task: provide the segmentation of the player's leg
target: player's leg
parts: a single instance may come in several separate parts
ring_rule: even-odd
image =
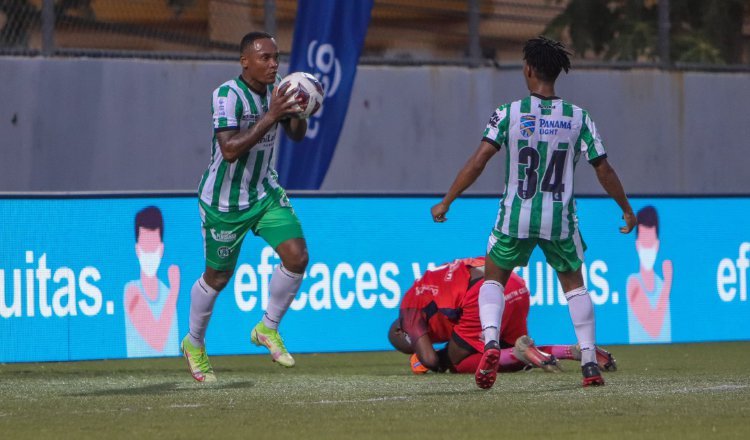
[[[195,379],[201,382],[215,381],[215,376],[207,355],[205,345],[205,336],[218,293],[225,288],[234,271],[243,240],[249,229],[250,213],[222,213],[201,202],[200,207],[206,264],[204,273],[196,280],[191,289],[189,328],[188,334],[182,340],[181,349],[188,363],[191,373]]]
[[[505,344],[512,347],[512,358],[505,362],[521,362],[522,368],[529,367],[541,368],[546,372],[557,372],[562,371],[556,357],[551,354],[540,349],[528,335],[527,319],[530,307],[530,300],[528,292],[525,288],[507,300],[502,320],[501,345]]]
[[[543,251],[549,264],[557,271],[558,277],[568,303],[568,308],[581,351],[581,361],[584,386],[605,384],[596,360],[595,331],[595,324],[593,304],[584,283],[581,269],[585,245],[577,230],[570,239],[550,241],[540,240],[539,244]]]
[[[475,344],[468,341],[480,341],[480,335],[479,326],[473,337],[468,337],[465,329],[460,329],[459,332],[453,331],[452,338],[447,347],[448,356],[453,366],[450,371],[461,374],[475,373],[481,363],[483,355],[482,346],[481,342]],[[501,348],[497,369],[498,372],[513,372],[523,370],[526,364],[515,357],[512,348]]]
[[[554,356],[559,360],[580,360],[580,351],[578,351],[578,355],[575,354],[578,349],[576,345],[543,345],[541,346],[537,346],[539,349]]]
[[[535,245],[532,241],[516,239],[494,231],[489,238],[485,263],[485,280],[480,289],[478,300],[480,318],[485,345],[483,355],[475,374],[475,380],[478,386],[484,389],[491,388],[495,381],[501,354],[499,345],[501,322],[504,306],[504,288],[515,266],[525,266]]]
[[[475,334],[474,345],[466,340],[470,338],[467,338],[456,333],[455,329],[446,348],[449,359],[453,367],[450,371],[461,374],[475,373],[478,367],[482,357],[481,347],[483,343],[479,342],[480,330],[478,325]]]
[[[617,371],[617,362],[612,353],[598,346],[596,348],[596,360],[601,370],[612,372]],[[562,346],[565,347],[569,347],[572,357],[571,359],[580,361],[582,357],[580,348],[577,344],[572,346]]]
[[[308,262],[308,251],[304,238],[291,238],[278,245],[275,249],[281,260],[281,264],[275,268],[270,281],[269,290],[269,302],[262,321],[268,328],[277,329],[282,319],[289,307],[301,285]]]
[[[286,367],[292,367],[296,362],[288,352],[278,330],[280,323],[300,288],[309,259],[307,246],[300,223],[283,190],[280,189],[273,193],[269,194],[264,213],[253,230],[278,252],[282,264],[275,268],[270,281],[268,305],[262,319],[251,332],[251,340],[254,344],[266,346],[269,350],[274,361]]]
[[[479,313],[483,337],[485,344],[496,343],[493,345],[499,345],[501,322],[505,306],[504,291],[504,287],[508,280],[513,268],[507,269],[499,266],[488,256],[485,263],[485,280],[481,286],[478,297]]]

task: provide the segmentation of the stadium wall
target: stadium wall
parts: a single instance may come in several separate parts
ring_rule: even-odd
[[[0,59],[0,189],[4,191],[115,191],[194,190],[207,162],[211,137],[210,94],[213,88],[239,72],[234,62],[22,58],[4,57]],[[746,194],[750,183],[745,149],[750,130],[744,106],[750,99],[750,73],[665,72],[656,70],[580,70],[560,79],[558,93],[588,109],[602,134],[612,160],[629,192],[641,194]],[[478,144],[487,119],[497,104],[524,96],[525,87],[519,70],[471,69],[456,67],[390,67],[364,66],[359,69],[341,138],[322,189],[333,191],[406,192],[445,192],[455,173]],[[499,192],[503,178],[502,158],[494,159],[472,192]],[[601,194],[593,172],[583,163],[576,182],[578,193]]]
[[[197,203],[193,197],[96,197],[82,198],[0,198],[4,222],[0,235],[0,362],[52,361],[177,355],[179,338],[187,332],[191,286],[203,270],[204,258]],[[483,254],[498,202],[485,196],[456,200],[448,223],[433,224],[428,211],[435,198],[411,197],[296,197],[291,200],[304,226],[311,257],[305,280],[281,327],[291,352],[365,351],[390,349],[385,332],[397,316],[399,302],[413,281],[427,268],[458,258]],[[616,232],[621,223],[618,207],[608,198],[580,198],[578,205],[584,239],[588,245],[584,274],[596,311],[599,344],[651,343],[750,340],[748,289],[750,234],[745,226],[727,235],[725,218],[740,219],[750,216],[750,197],[728,198],[633,198],[636,211],[650,205],[658,212],[659,225],[652,288],[645,284],[634,234],[623,235]],[[249,343],[249,333],[267,305],[270,274],[279,260],[262,240],[249,236],[243,247],[235,275],[218,299],[206,339],[212,354],[243,354],[263,352]],[[537,248],[527,268],[519,270],[531,292],[529,331],[539,344],[572,344],[575,338],[564,297],[554,275]],[[155,206],[162,212],[164,250],[156,275],[162,284],[157,298],[143,297],[141,263],[136,253],[135,215],[147,206]],[[136,302],[145,300],[152,312],[139,316]],[[641,288],[641,302],[632,301],[630,293]],[[175,307],[166,306],[168,295],[177,295]],[[695,214],[721,212],[721,216]]]

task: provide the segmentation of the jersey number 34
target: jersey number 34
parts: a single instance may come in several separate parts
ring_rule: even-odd
[[[524,172],[519,174],[517,189],[517,195],[522,199],[531,199],[536,195],[538,184],[541,183],[541,191],[552,193],[553,201],[562,201],[562,197],[565,187],[563,180],[567,151],[563,150],[553,150],[549,163],[546,168],[540,183],[539,178],[540,154],[538,150],[528,146],[519,149],[518,163],[522,167]]]

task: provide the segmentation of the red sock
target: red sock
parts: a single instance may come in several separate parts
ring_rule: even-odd
[[[574,360],[580,360],[573,357],[570,347],[570,345],[548,345],[546,346],[538,346],[538,349],[544,352],[554,355],[557,359]]]
[[[506,349],[502,349],[500,358],[499,367],[499,372],[513,372],[522,370],[526,364],[515,357],[512,347]],[[474,353],[464,359],[455,366],[455,372],[460,374],[471,373],[475,373],[482,357],[482,353]]]
[[[474,353],[465,358],[461,361],[454,367],[456,373],[465,374],[469,373],[474,375],[479,365],[480,361],[482,357],[482,353]]]

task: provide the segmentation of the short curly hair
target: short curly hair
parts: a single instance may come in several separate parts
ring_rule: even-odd
[[[566,50],[565,46],[561,43],[542,36],[528,40],[523,48],[524,58],[528,65],[534,69],[538,78],[547,82],[554,82],[557,78],[563,69],[567,73],[571,66],[569,56],[572,54]]]

